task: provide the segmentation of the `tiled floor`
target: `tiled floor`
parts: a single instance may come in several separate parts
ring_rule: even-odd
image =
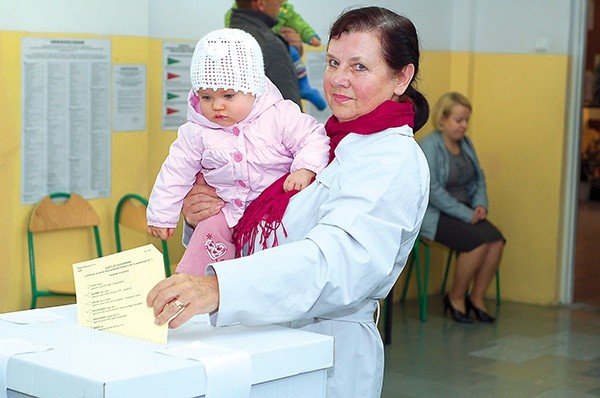
[[[386,347],[386,370],[382,398],[420,397],[454,397],[567,398],[600,397],[600,253],[598,249],[600,242],[600,201],[580,202],[578,209],[576,251],[574,279],[574,300],[577,304],[567,307],[549,307],[505,302],[497,309],[498,321],[492,325],[477,323],[470,325],[457,324],[448,317],[443,317],[441,298],[433,294],[429,299],[427,324],[418,320],[417,300],[394,305],[392,343]],[[494,308],[494,303],[490,302],[487,307]]]
[[[569,307],[549,307],[503,302],[497,311],[498,321],[491,325],[479,323],[467,325],[457,323],[442,314],[441,298],[435,295],[430,297],[427,323],[421,323],[418,319],[418,308],[416,300],[403,304],[395,304],[391,344],[386,347],[386,370],[382,398],[416,397],[502,397],[519,398],[534,397],[555,398],[600,397],[600,308],[582,304]],[[489,301],[488,308],[493,309],[495,304]]]

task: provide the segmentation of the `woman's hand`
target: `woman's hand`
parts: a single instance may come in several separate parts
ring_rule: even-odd
[[[218,309],[219,303],[219,290],[217,276],[195,276],[184,274],[176,274],[159,282],[149,293],[147,297],[147,305],[153,309],[156,324],[161,325],[169,321],[169,328],[175,328],[183,324],[193,316],[197,314],[209,313]]]
[[[486,218],[487,216],[487,211],[484,207],[480,206],[476,206],[474,210],[471,219],[470,224],[475,224],[480,221]]]
[[[224,201],[218,197],[214,188],[206,184],[203,175],[199,174],[195,184],[183,200],[182,213],[187,224],[194,228],[199,222],[215,215],[221,210],[224,205]]]

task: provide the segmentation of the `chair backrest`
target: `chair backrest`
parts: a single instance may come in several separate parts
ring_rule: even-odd
[[[146,211],[148,203],[147,199],[137,194],[126,194],[118,202],[115,212],[114,227],[117,251],[120,252],[123,250],[121,227],[140,233],[147,235],[147,224]],[[161,240],[162,250],[166,276],[171,276],[170,266],[170,262],[167,243],[165,240]]]
[[[86,229],[93,232],[95,250],[98,257],[102,256],[102,247],[98,227],[100,220],[96,212],[89,202],[76,193],[57,192],[48,195],[41,199],[33,208],[30,217],[27,231],[30,273],[32,292],[32,309],[36,306],[37,298],[41,296],[75,296],[74,285],[72,279],[50,284],[46,290],[40,290],[37,285],[36,254],[34,246],[34,236],[40,233],[73,229]],[[64,250],[69,250],[71,242],[66,240],[60,243],[64,245]],[[65,265],[70,269],[71,263]]]
[[[33,233],[73,228],[90,227],[99,225],[99,217],[91,205],[82,197],[78,194],[74,193],[65,193],[59,192],[45,196],[34,208],[30,217],[29,224],[29,231]],[[63,202],[53,201],[57,198],[66,198],[67,200]]]

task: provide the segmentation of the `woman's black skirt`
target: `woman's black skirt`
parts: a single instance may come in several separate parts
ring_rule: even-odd
[[[441,212],[435,239],[436,241],[452,249],[462,252],[468,252],[486,243],[502,240],[506,241],[501,232],[490,222],[486,219],[482,220],[475,224],[468,223]]]

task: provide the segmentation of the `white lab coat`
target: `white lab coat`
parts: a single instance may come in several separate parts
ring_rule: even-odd
[[[374,313],[378,300],[387,295],[404,267],[418,232],[428,203],[429,173],[427,162],[409,127],[404,126],[369,135],[348,134],[338,145],[334,161],[318,175],[315,182],[292,198],[283,220],[288,236],[278,230],[279,246],[241,258],[212,264],[208,272],[218,275],[220,294],[220,309],[210,317],[217,326],[237,324],[258,325],[289,322],[289,326],[333,336],[335,340],[334,368],[328,374],[328,398],[379,397],[381,393],[384,361],[382,340],[374,322]]]

